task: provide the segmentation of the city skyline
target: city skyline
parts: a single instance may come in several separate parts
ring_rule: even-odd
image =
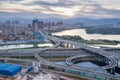
[[[24,18],[35,18],[33,17],[42,18],[52,18],[50,17],[59,18],[72,18],[76,17],[91,18],[120,18],[119,14],[120,12],[120,4],[119,0],[74,0],[76,1],[72,0],[0,0],[0,18],[11,18],[15,17]]]

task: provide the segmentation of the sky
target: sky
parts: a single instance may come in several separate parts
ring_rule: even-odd
[[[77,17],[86,18],[120,18],[120,0],[0,0],[0,18],[11,18],[15,17],[24,18],[73,18]]]

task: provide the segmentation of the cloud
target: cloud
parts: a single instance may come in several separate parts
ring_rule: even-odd
[[[55,6],[62,7],[68,7],[76,5],[75,4],[75,2],[67,0],[35,0],[29,3],[25,3],[24,5],[36,5],[48,7],[57,7]]]
[[[6,14],[4,15],[14,14],[15,13],[20,14],[15,16],[29,15],[28,14],[32,16],[36,16],[36,15],[38,16],[45,17],[43,16],[48,17],[52,17],[50,16],[54,17],[58,16],[59,17],[86,17],[97,18],[106,17],[104,18],[111,17],[120,17],[119,15],[120,11],[120,2],[117,0],[0,0],[0,12],[4,13],[5,12]],[[34,15],[32,15],[33,13]],[[7,13],[8,12],[8,14]]]
[[[65,18],[65,17],[55,14],[56,13],[49,15],[51,14],[44,14],[40,12],[38,13],[33,12],[29,12],[25,11],[27,12],[24,11],[22,12],[17,13],[15,12],[0,12],[0,18],[12,18],[10,17],[15,18],[15,17],[22,18],[30,19],[39,18],[50,18],[48,17],[52,18],[54,17],[61,18]]]
[[[23,1],[25,0],[0,0],[0,2],[18,2]]]

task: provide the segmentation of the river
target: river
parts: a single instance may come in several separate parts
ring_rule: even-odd
[[[110,35],[98,34],[90,34],[86,33],[86,30],[84,29],[74,29],[70,30],[67,30],[59,32],[52,33],[52,35],[63,36],[63,35],[76,36],[82,36],[80,37],[86,40],[92,40],[90,39],[96,40],[100,39],[105,40],[113,40],[120,41],[120,35],[112,35],[108,34]]]
[[[18,44],[16,45],[6,45],[0,46],[0,50],[4,50],[13,49],[26,48],[31,48],[35,46],[32,44]],[[38,44],[38,47],[45,47],[47,46],[50,47],[54,45],[50,43],[45,43],[43,44]]]
[[[84,29],[70,29],[72,30],[67,30],[59,32],[52,33],[52,35],[62,36],[66,35],[71,36],[79,36],[84,39],[87,40],[93,40],[91,39],[96,40],[100,40],[98,39],[105,40],[111,40],[112,41],[113,40],[120,41],[120,35],[114,35],[108,34],[110,35],[98,34],[90,34],[86,33],[86,30]],[[102,45],[96,44],[96,46],[101,47],[112,47],[119,48],[120,46],[120,44],[114,45]]]

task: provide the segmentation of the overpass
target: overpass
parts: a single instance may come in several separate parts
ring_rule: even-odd
[[[93,54],[98,54],[109,59],[111,62],[111,64],[110,64],[101,68],[106,69],[114,68],[117,64],[117,60],[119,60],[120,59],[120,55],[119,55],[115,53],[109,52],[109,53],[106,51],[99,49],[95,49],[97,48],[90,47],[85,44],[80,43],[67,40],[60,39],[55,37],[50,36],[46,36],[46,38],[48,38],[54,41],[59,41],[61,43],[65,43],[79,47],[82,49],[83,49],[92,53]]]
[[[106,74],[101,73],[92,71],[91,70],[87,70],[84,68],[85,69],[80,69],[79,67],[79,69],[75,67],[67,66],[57,64],[52,62],[45,59],[40,56],[41,53],[47,50],[47,51],[54,48],[49,48],[40,50],[39,49],[35,52],[37,53],[34,53],[34,56],[37,57],[35,58],[41,62],[41,64],[52,67],[58,68],[64,70],[72,70],[78,72],[83,72],[90,73],[94,75],[104,76],[108,78],[114,78],[119,80],[120,77],[114,75]]]
[[[90,54],[84,50],[82,50],[79,48],[74,48],[76,49],[70,48],[54,48],[51,50],[52,49],[47,50],[40,54],[40,56],[70,56],[81,55],[85,54],[89,56],[90,56]],[[0,54],[1,58],[3,56],[7,57],[8,56],[34,56],[34,51],[35,53],[36,49],[34,50],[30,52],[31,51],[27,52],[23,52],[25,51],[19,52],[21,51],[14,51],[16,52],[12,51],[4,52],[0,52]],[[39,48],[39,50],[40,50],[40,49]]]
[[[111,62],[109,65],[101,67],[103,68],[101,69],[110,69],[111,67],[111,69],[115,67],[117,64],[117,63],[116,59],[120,59],[119,58],[117,55],[117,53],[115,56],[111,56],[111,54],[107,55],[109,54],[105,52],[107,51],[100,50],[95,48],[90,47],[85,44],[80,43],[67,40],[65,40],[61,39],[46,35],[45,37],[50,40],[53,41],[55,41],[57,43],[58,41],[59,44],[64,43],[70,44],[76,46],[76,47],[80,47],[82,49],[88,51],[93,53],[91,54],[98,54],[109,59]],[[41,50],[37,50],[36,54],[35,52],[34,55],[38,61],[39,60],[42,64],[49,66],[62,69],[64,70],[68,69],[69,70],[79,71],[88,72],[89,73],[90,72],[92,74],[97,75],[95,74],[99,75],[104,76],[111,78],[110,77],[112,78],[119,79],[120,77],[114,75],[104,74],[98,72],[90,71],[92,70],[87,70],[84,68],[82,68],[82,69],[75,66],[65,66],[53,63],[52,62],[45,59],[40,56],[42,52],[47,51],[56,47],[53,47],[49,48]],[[82,57],[78,55],[77,57]]]
[[[7,60],[13,61],[17,61],[26,62],[30,62],[30,63],[35,60],[23,59],[13,58],[9,58],[5,57],[7,58],[0,58],[0,60],[4,60],[9,61]]]
[[[82,48],[81,49],[91,53],[92,54],[96,55],[96,54],[104,57],[110,60],[110,64],[106,66],[103,66],[102,69],[112,69],[117,65],[117,61],[115,61],[120,59],[120,55],[117,55],[119,54],[109,52],[108,54],[108,52],[103,50],[90,47],[85,44],[80,43],[67,40],[60,39],[58,38],[46,35],[44,36],[49,40],[54,42],[55,44],[55,45],[49,48],[42,49],[38,49],[32,54],[34,55],[36,59],[40,61],[42,65],[45,65],[49,67],[49,66],[52,67],[56,68],[61,69],[64,71],[66,70],[70,70],[78,72],[78,73],[81,72],[89,73],[95,76],[97,75],[102,76],[109,78],[113,78],[119,80],[120,78],[120,76],[119,76],[108,74],[101,73],[89,70],[85,68],[79,68],[76,66],[75,66],[71,63],[73,59],[81,57],[83,57],[86,55],[79,56],[81,55],[73,56],[71,59],[71,57],[68,59],[66,61],[68,65],[66,66],[57,64],[47,60],[41,57],[41,54],[46,51],[56,50],[53,48],[57,48],[60,44],[65,44],[74,45],[76,47]],[[26,62],[30,60],[19,60],[22,61],[26,61]],[[9,60],[14,60],[10,58],[9,58]],[[30,63],[32,61],[31,59]],[[1,58],[4,59],[6,58]],[[13,59],[16,60],[18,59]],[[59,50],[58,48],[57,50]],[[113,55],[114,54],[116,55]]]

